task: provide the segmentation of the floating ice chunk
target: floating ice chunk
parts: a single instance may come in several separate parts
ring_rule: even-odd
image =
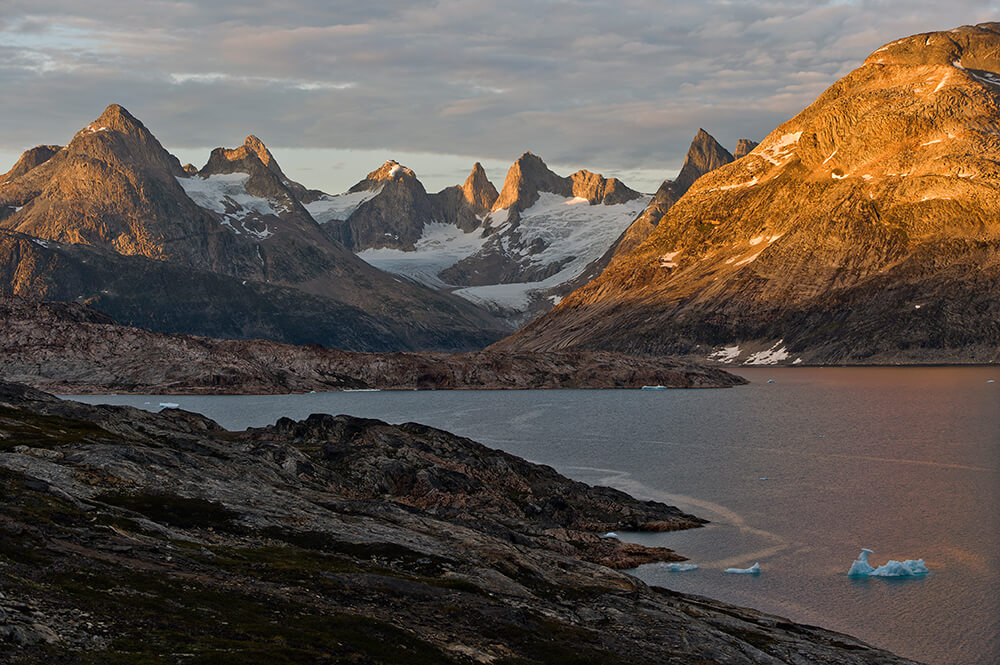
[[[613,532],[609,532],[602,535],[601,538],[610,539],[619,539],[619,537],[617,533]]]
[[[641,387],[641,390],[666,390],[668,387],[661,385],[645,385]]]
[[[724,574],[743,574],[756,575],[760,574],[761,570],[759,562],[755,562],[754,566],[744,569],[732,568],[728,568],[723,571]]]
[[[696,564],[674,563],[660,563],[659,566],[669,572],[686,572],[696,570],[700,567]]]
[[[883,565],[876,568],[871,566],[869,562],[869,556],[874,551],[864,547],[847,574],[851,577],[905,577],[925,575],[930,573],[922,559],[901,561],[891,560]]]
[[[991,379],[987,380],[987,383],[995,383],[995,381],[994,379]]]
[[[178,408],[179,404],[178,403],[166,402],[162,402],[158,405],[163,408]]]

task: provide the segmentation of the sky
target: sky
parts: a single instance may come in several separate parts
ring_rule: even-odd
[[[741,136],[758,140],[804,107],[881,45],[907,35],[1000,19],[1000,0],[699,0],[507,0],[501,3],[478,0],[285,0],[281,2],[146,0],[0,0],[0,173],[25,149],[43,143],[66,143],[110,103],[121,103],[183,161],[203,166],[212,147],[238,145],[251,132],[263,139],[290,178],[331,193],[343,191],[390,157],[412,167],[430,192],[461,182],[478,159],[499,189],[507,166],[524,151],[535,152],[562,176],[583,168],[620,178],[634,188],[649,192],[678,171],[691,138],[702,126],[731,150]]]

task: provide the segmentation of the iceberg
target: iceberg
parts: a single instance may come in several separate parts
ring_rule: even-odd
[[[662,385],[645,385],[641,387],[641,390],[667,390],[668,388]]]
[[[728,568],[723,571],[724,574],[745,574],[756,575],[760,574],[761,570],[759,562],[755,562],[754,566],[744,569],[732,568]]]
[[[163,408],[178,408],[179,404],[178,403],[166,402],[162,402],[158,405]]]
[[[863,548],[857,558],[853,563],[848,573],[848,577],[906,577],[926,575],[929,571],[923,559],[901,561],[889,560],[886,564],[876,567],[870,566],[869,557],[874,551],[867,548]]]
[[[659,563],[660,567],[670,572],[686,572],[696,570],[698,569],[698,565],[694,564],[676,563]]]
[[[609,532],[599,537],[606,539],[618,539],[619,537],[617,533],[613,532]]]

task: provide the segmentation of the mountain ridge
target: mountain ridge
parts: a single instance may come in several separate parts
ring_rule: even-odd
[[[997,361],[999,304],[995,296],[998,277],[1000,120],[1000,25],[994,23],[906,37],[880,48],[795,117],[782,124],[744,157],[702,176],[633,251],[615,258],[601,276],[565,299],[555,310],[498,344],[497,349],[597,348],[630,352],[694,354],[732,362],[789,362],[824,363]]]

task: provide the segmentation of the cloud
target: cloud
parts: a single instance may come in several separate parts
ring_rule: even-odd
[[[767,2],[627,0],[611,4],[577,0],[510,0],[502,4],[476,0],[387,0],[376,3],[331,3],[320,0],[289,0],[279,4],[224,0],[202,3],[174,0],[140,3],[123,0],[7,0],[0,24],[0,87],[17,92],[0,97],[0,149],[19,150],[39,143],[64,142],[112,101],[122,103],[140,117],[168,147],[234,145],[250,132],[261,135],[273,147],[412,151],[508,160],[529,149],[552,162],[629,171],[676,171],[693,133],[702,125],[731,148],[739,137],[760,138],[803,107],[878,46],[907,34],[988,20],[998,14],[1000,2],[907,0],[771,0]]]

